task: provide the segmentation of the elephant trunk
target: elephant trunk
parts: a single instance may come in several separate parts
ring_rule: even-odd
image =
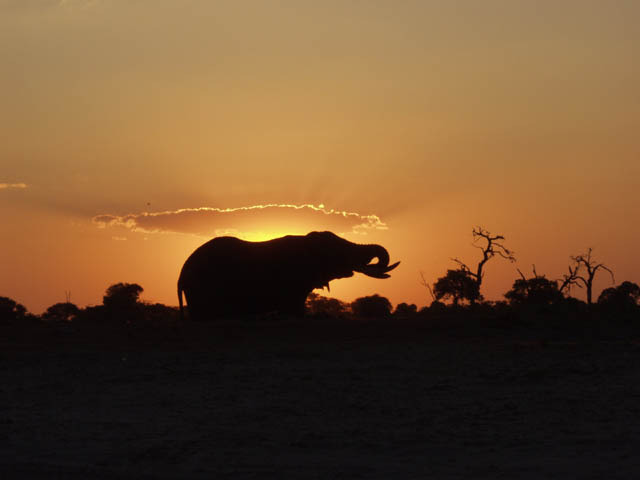
[[[365,264],[353,269],[368,276],[378,278],[389,278],[388,272],[397,267],[400,262],[389,265],[390,258],[386,249],[379,245],[363,245],[362,247],[366,253]],[[377,258],[377,263],[369,263],[375,258]]]

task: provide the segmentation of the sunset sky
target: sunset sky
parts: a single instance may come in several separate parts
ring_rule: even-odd
[[[431,283],[453,266],[452,256],[475,266],[479,253],[471,245],[471,229],[478,225],[506,237],[505,245],[516,252],[517,265],[497,258],[487,264],[483,295],[499,301],[521,271],[559,278],[566,270],[570,257],[593,247],[595,257],[613,270],[617,281],[640,281],[640,1],[591,0],[379,1],[37,0],[0,0],[0,296],[10,297],[38,314],[71,292],[71,301],[81,306],[100,303],[106,287],[117,282],[134,282],[144,286],[143,300],[177,305],[176,283],[181,264],[196,247],[215,235],[231,234],[250,240],[329,229],[355,242],[383,244],[400,265],[386,281],[360,276],[331,283],[331,296],[347,300],[374,293],[423,306],[432,300],[420,282],[420,270]],[[604,274],[596,282],[595,295],[612,283]]]

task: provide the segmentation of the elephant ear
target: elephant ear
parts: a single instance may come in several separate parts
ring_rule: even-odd
[[[350,243],[331,232],[327,231],[320,232],[314,231],[301,238],[305,239],[304,248],[304,254],[299,267],[304,271],[303,276],[306,280],[309,280],[313,288],[321,288],[328,287],[330,281],[340,278],[345,278],[353,276],[353,271],[348,264],[349,262],[341,254],[341,247],[343,243]]]

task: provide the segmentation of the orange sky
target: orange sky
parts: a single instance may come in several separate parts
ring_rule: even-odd
[[[640,3],[633,1],[313,1],[23,0],[0,0],[0,296],[12,297],[37,314],[65,297],[65,290],[79,306],[100,303],[105,289],[115,281],[136,282],[144,287],[143,299],[176,305],[175,285],[180,267],[192,250],[215,234],[230,232],[249,238],[331,229],[356,242],[384,244],[401,265],[384,281],[359,276],[331,283],[331,295],[347,300],[374,293],[423,305],[431,301],[420,282],[420,270],[431,283],[453,266],[450,256],[476,263],[477,252],[471,245],[471,230],[476,224],[505,235],[519,262],[515,265],[495,259],[487,267],[483,293],[488,299],[500,300],[517,276],[516,267],[558,278],[566,269],[569,256],[593,247],[595,256],[614,270],[617,280],[640,281],[638,208],[640,204],[640,28]],[[596,284],[597,293],[610,284],[604,275]],[[243,208],[282,204],[290,207]]]

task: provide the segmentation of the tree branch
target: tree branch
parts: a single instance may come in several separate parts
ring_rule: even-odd
[[[432,288],[426,280],[424,276],[424,275],[423,271],[420,271],[421,280],[421,284],[427,289],[431,296],[433,301],[437,301],[435,296]]]
[[[565,274],[564,273],[561,286],[559,287],[559,291],[562,292],[567,288],[567,293],[570,292],[571,286],[575,285],[582,288],[578,281],[578,277],[579,265],[576,265],[573,269],[571,265],[568,266],[569,271],[569,275]]]
[[[607,271],[610,275],[612,280],[612,284],[615,284],[615,279],[613,271],[603,264],[597,264],[594,268],[594,274],[600,268],[601,268]]]
[[[470,270],[470,268],[463,262],[457,258],[451,258],[451,260],[458,264],[461,270],[462,270],[469,275],[475,278],[476,274]]]

